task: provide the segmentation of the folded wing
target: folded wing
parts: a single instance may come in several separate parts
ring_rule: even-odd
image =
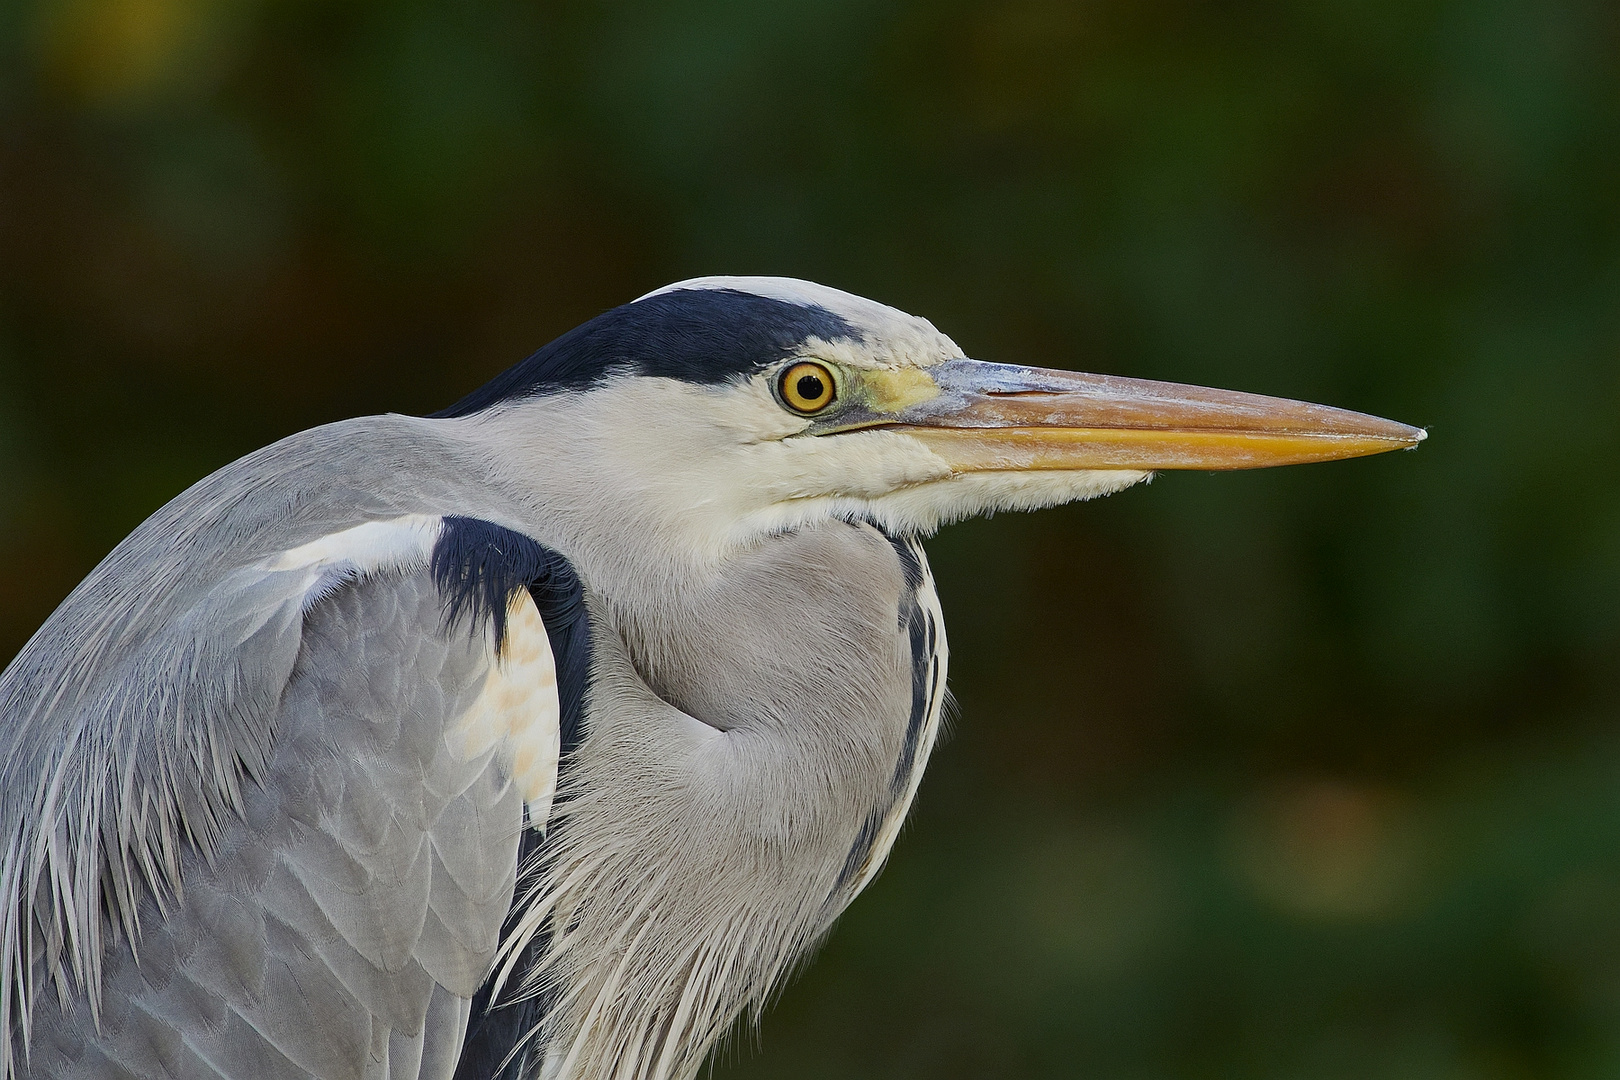
[[[565,562],[527,538],[484,521],[416,515],[356,525],[229,572],[164,633],[153,634],[108,698],[58,704],[64,746],[36,791],[33,831],[8,812],[7,906],[3,915],[16,1076],[449,1078],[462,1049],[473,998],[486,978],[513,895],[524,823],[542,828],[555,789],[562,715],[550,621],[571,650],[581,640],[579,586]],[[103,725],[138,724],[146,739],[121,749]],[[100,842],[90,871],[84,870],[86,837]],[[24,730],[40,731],[51,714],[33,712]]]

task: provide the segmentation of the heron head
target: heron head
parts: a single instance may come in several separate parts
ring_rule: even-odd
[[[714,552],[817,521],[835,518],[872,520],[895,533],[928,533],[948,521],[1002,509],[1032,509],[1114,492],[1166,469],[1225,470],[1330,460],[1416,446],[1423,430],[1359,413],[1231,391],[973,360],[927,321],[837,290],[794,279],[711,277],[677,283],[618,308],[570,332],[444,413],[498,428],[503,447],[531,471],[558,472],[574,491],[540,490],[552,511],[577,499],[614,504],[622,524],[650,517],[700,551]]]

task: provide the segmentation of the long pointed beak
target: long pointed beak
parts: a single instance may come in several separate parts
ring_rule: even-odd
[[[940,392],[890,414],[888,428],[918,438],[960,471],[1043,470],[1233,470],[1332,460],[1412,448],[1427,437],[1425,430],[1364,414],[1291,400],[1180,384],[954,359],[925,370]]]

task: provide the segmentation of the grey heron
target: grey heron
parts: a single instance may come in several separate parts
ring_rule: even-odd
[[[210,474],[138,526],[64,601],[0,677],[0,998],[5,1008],[4,1077],[440,1079],[690,1078],[728,1025],[752,1009],[878,873],[905,817],[940,728],[948,649],[921,538],[949,521],[996,510],[1039,508],[1119,491],[1162,469],[1229,469],[1326,460],[1416,446],[1424,431],[1357,413],[1241,393],[972,360],[927,321],[843,292],[787,278],[704,278],[666,287],[581,325],[438,415],[359,418],[298,433]]]

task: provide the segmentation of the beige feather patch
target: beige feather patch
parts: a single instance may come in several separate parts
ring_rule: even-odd
[[[555,661],[545,628],[534,601],[526,590],[516,591],[509,605],[505,638],[499,655],[490,666],[482,692],[464,714],[452,723],[445,734],[451,750],[467,761],[494,751],[528,804],[531,825],[543,830],[555,792],[560,751],[560,710]]]

